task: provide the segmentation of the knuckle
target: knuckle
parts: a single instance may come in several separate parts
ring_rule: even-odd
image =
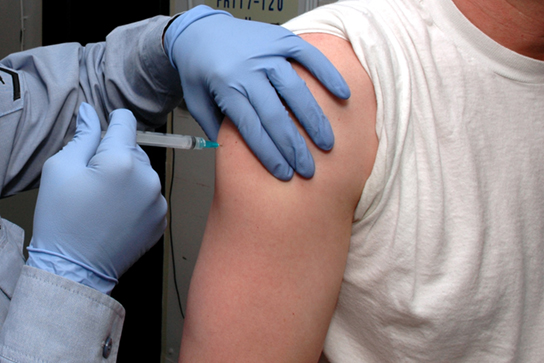
[[[130,172],[133,168],[134,164],[134,157],[129,153],[124,152],[120,152],[112,155],[108,157],[107,162],[108,160],[108,167],[117,173],[122,174],[126,174]]]
[[[145,187],[151,194],[156,195],[160,195],[162,190],[160,179],[157,173],[150,167],[149,167],[146,174],[146,178],[141,178],[143,179],[145,183]]]

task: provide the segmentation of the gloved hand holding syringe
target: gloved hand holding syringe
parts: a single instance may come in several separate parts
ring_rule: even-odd
[[[183,135],[152,132],[144,131],[137,131],[137,138],[136,140],[139,145],[181,149],[190,150],[198,150],[210,148],[216,148],[220,145],[215,142],[207,140],[201,137]],[[104,137],[106,131],[102,132],[102,137]]]

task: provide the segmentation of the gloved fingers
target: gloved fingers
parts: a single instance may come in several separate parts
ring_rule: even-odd
[[[116,249],[117,254],[113,256],[111,250],[103,253],[106,255],[111,254],[110,266],[106,269],[110,275],[119,278],[137,261],[158,242],[166,229],[167,225],[167,221],[166,217],[168,209],[166,199],[160,192],[160,183],[158,183],[159,189],[157,193],[151,191],[147,189],[141,193],[142,199],[153,198],[153,202],[148,202],[144,212],[140,216],[136,215],[130,216],[134,220],[145,220],[145,228],[141,228],[133,239],[130,244],[125,245],[124,248]],[[130,212],[126,212],[125,215],[130,214]],[[158,175],[155,173],[157,180]]]
[[[313,159],[304,139],[297,128],[294,121],[290,118],[275,89],[271,86],[269,81],[263,76],[263,81],[253,83],[253,87],[246,89],[248,99],[257,114],[262,126],[286,161],[297,173],[306,178],[310,178],[314,175],[315,167]],[[295,77],[300,80],[294,72]],[[243,97],[240,93],[238,97]],[[236,124],[237,121],[232,121]]]
[[[138,193],[142,199],[153,201],[155,197],[160,196],[161,187],[159,178],[155,171],[150,167],[150,161],[148,156],[136,142],[136,130],[137,122],[132,112],[126,109],[117,109],[110,113],[110,122],[106,133],[95,155],[89,164],[102,170],[102,175],[108,175],[112,178],[132,176],[124,180],[125,185],[124,188],[131,188],[132,191],[141,190]],[[115,190],[114,185],[108,185],[106,189]]]
[[[288,56],[298,62],[314,75],[331,93],[337,97],[343,99],[348,99],[351,95],[349,87],[343,77],[334,66],[322,52],[312,45],[308,43],[301,38],[293,35],[288,41],[284,39],[286,48],[287,46],[294,50]]]
[[[149,224],[151,228],[147,229],[144,233],[143,238],[148,241],[147,245],[144,252],[150,249],[159,239],[163,234],[167,226],[167,221],[166,217],[168,209],[167,202],[165,198],[161,193],[160,188],[160,182],[159,185],[159,189],[156,195],[156,199],[152,206],[147,209],[148,212],[146,216],[148,219]],[[158,180],[158,174],[157,177]]]
[[[278,122],[280,125],[274,125],[272,134],[279,138],[278,143],[285,146],[284,149],[291,149],[286,152],[291,160],[287,160],[271,137],[270,132],[264,129],[261,123],[260,116],[246,97],[238,93],[233,93],[228,98],[222,98],[221,102],[227,106],[224,111],[236,126],[246,143],[267,170],[280,180],[290,180],[293,175],[293,170],[292,165],[297,165],[295,146],[300,147],[300,141],[293,137],[293,132],[298,132],[285,112],[283,116],[287,121],[280,122],[276,119],[277,115],[268,116],[268,120],[274,123]],[[292,135],[276,130],[287,123]],[[277,95],[273,96],[277,99]],[[271,111],[272,108],[266,110]]]
[[[334,144],[334,135],[332,129],[328,120],[304,81],[298,75],[289,62],[283,60],[278,62],[276,66],[269,69],[268,74],[270,81],[287,104],[300,123],[317,146],[324,150],[330,150]]]
[[[95,156],[92,161],[92,165],[96,166],[100,164],[120,167],[128,165],[127,160],[122,157],[134,158],[147,166],[151,164],[148,156],[136,142],[136,120],[131,111],[124,109],[117,109],[110,113],[110,123],[103,139],[98,148]]]
[[[205,90],[200,87],[196,87],[191,90],[191,94],[185,97],[187,107],[191,115],[198,123],[208,138],[213,141],[217,140],[220,124],[224,116],[219,108]]]
[[[84,165],[86,166],[95,153],[100,142],[100,136],[101,132],[100,125],[100,121],[94,108],[90,105],[86,103],[82,103],[79,108],[76,124],[76,131],[74,137],[56,156],[58,159],[62,159],[72,165]]]

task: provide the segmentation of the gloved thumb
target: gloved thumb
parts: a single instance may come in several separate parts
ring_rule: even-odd
[[[73,139],[59,152],[57,157],[61,157],[66,161],[73,165],[87,165],[89,161],[95,154],[101,138],[100,121],[96,112],[92,106],[86,103],[82,103],[79,109],[76,124],[76,131]]]
[[[110,123],[106,134],[100,146],[106,148],[114,145],[119,146],[136,147],[136,120],[132,112],[127,109],[117,109],[110,113]]]

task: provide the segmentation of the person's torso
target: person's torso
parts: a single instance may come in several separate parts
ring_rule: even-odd
[[[376,128],[380,143],[373,171],[366,185],[354,219],[352,240],[342,290],[324,350],[332,362],[478,362],[531,361],[544,355],[544,346],[537,341],[544,332],[544,102],[544,63],[520,56],[501,47],[472,27],[460,14],[444,15],[456,10],[453,4],[443,1],[342,1],[329,7],[332,11],[320,10],[294,26],[294,31],[324,31],[347,38],[373,81],[378,104]],[[454,27],[464,28],[455,34]]]

